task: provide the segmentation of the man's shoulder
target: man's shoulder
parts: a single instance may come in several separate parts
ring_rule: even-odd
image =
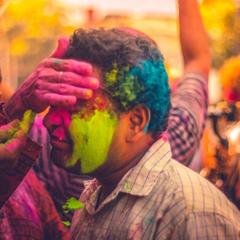
[[[162,174],[166,177],[167,189],[169,195],[172,195],[171,202],[172,205],[181,203],[185,211],[184,210],[185,215],[194,214],[204,214],[209,215],[214,214],[222,216],[230,221],[236,221],[236,219],[240,220],[240,214],[236,207],[226,198],[226,196],[211,183],[207,180],[202,177],[197,173],[188,168],[183,165],[172,159],[168,166],[164,170]],[[160,187],[158,183],[156,187]]]

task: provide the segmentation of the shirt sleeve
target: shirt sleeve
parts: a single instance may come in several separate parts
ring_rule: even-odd
[[[196,151],[199,145],[202,135],[205,121],[207,113],[208,99],[208,91],[207,80],[202,75],[194,73],[187,73],[182,79],[178,85],[176,90],[172,98],[172,107],[170,111],[168,123],[168,129],[169,141],[171,146],[173,157],[176,160],[188,166],[191,162]]]
[[[176,229],[171,239],[188,240],[196,240],[200,239],[211,240],[235,240],[240,239],[240,231],[238,227],[239,224],[232,222],[228,219],[221,215],[216,213],[195,213],[190,214]]]

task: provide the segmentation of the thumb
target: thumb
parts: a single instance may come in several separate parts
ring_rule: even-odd
[[[5,144],[0,144],[0,171],[3,171],[1,170],[6,169],[14,167],[16,164],[19,156],[26,142],[26,135],[23,130],[19,130],[12,139],[8,140]]]
[[[69,45],[69,39],[65,37],[62,37],[58,39],[58,44],[56,48],[53,52],[50,57],[60,58],[63,57],[67,50]]]
[[[7,124],[1,126],[0,129],[0,143],[4,142],[13,136],[13,134],[17,131],[19,123],[19,120],[13,120],[13,121]]]

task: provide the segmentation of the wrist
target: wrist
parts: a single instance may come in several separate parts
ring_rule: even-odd
[[[21,95],[13,95],[7,103],[3,106],[3,110],[5,115],[9,120],[13,120],[17,118],[20,119],[22,118],[23,114],[25,111],[24,103],[22,98]]]
[[[10,123],[10,120],[6,113],[5,112],[4,104],[5,105],[3,102],[0,102],[0,126],[8,123],[9,121]]]

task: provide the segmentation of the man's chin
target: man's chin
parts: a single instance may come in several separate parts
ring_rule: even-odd
[[[71,157],[71,153],[69,152],[59,150],[55,148],[52,148],[51,153],[51,160],[56,166],[65,170],[68,172],[78,175],[79,175],[84,179],[88,179],[98,175],[98,169],[88,173],[82,173],[81,165],[80,161],[76,161],[78,162],[73,166],[69,167],[67,163]]]

